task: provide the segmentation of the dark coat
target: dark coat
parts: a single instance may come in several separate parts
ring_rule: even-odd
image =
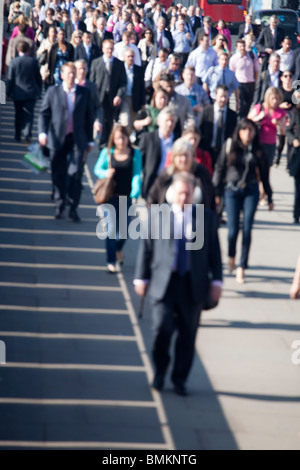
[[[83,44],[84,43],[81,43],[75,48],[74,53],[74,61],[82,59],[86,61],[88,65],[88,76],[90,71],[92,61],[101,56],[100,50],[97,45],[92,44],[91,47],[89,59],[87,57],[85,48]]]
[[[197,164],[195,161],[193,172],[197,182],[197,186],[199,186],[202,192],[202,199],[201,203],[205,205],[208,209],[215,210],[215,196],[214,189],[210,175],[207,169],[203,165]],[[160,173],[155,180],[148,194],[147,201],[147,205],[151,207],[151,204],[160,204],[166,203],[166,194],[168,189],[172,183],[173,176],[171,173],[169,167]]]
[[[41,96],[42,81],[37,60],[29,56],[19,56],[11,61],[8,74],[7,89],[7,95],[16,101],[36,100]]]
[[[259,52],[265,52],[265,48],[269,48],[273,50],[277,50],[281,48],[281,44],[286,34],[284,29],[282,27],[278,26],[277,25],[277,30],[275,40],[275,42],[272,34],[270,26],[265,26],[267,27],[263,28],[258,38],[257,43],[256,45]]]
[[[127,79],[124,63],[118,59],[114,58],[113,60],[111,73],[110,76],[109,96],[112,104],[114,97],[118,96],[122,98],[124,94],[126,89]],[[102,104],[104,99],[107,86],[107,82],[109,78],[105,65],[105,63],[102,57],[95,59],[92,63],[89,80],[96,84],[99,96],[100,103]]]
[[[46,133],[48,136],[48,147],[52,150],[60,150],[65,140],[68,118],[68,109],[66,95],[62,85],[48,88],[41,107],[39,119],[39,133]],[[93,116],[94,118],[93,107],[90,92],[87,88],[78,86],[76,88],[76,95],[73,115],[74,131],[74,140],[79,149],[83,152],[88,147],[88,143],[93,141]]]
[[[213,138],[214,122],[214,105],[209,105],[204,108],[200,116],[200,122],[199,127],[202,138],[199,146],[205,150],[210,151],[211,147],[211,143]],[[228,108],[227,109],[227,113],[225,127],[225,132],[224,139],[231,137],[236,126],[237,120],[237,116],[235,112]]]
[[[97,46],[99,48],[100,52],[100,56],[104,55],[103,54],[102,49],[102,44],[104,40],[109,39],[113,40],[113,33],[105,30],[104,34],[102,38],[100,38],[99,33],[96,31],[94,32],[92,36],[92,40],[93,44]]]
[[[196,49],[199,45],[199,39],[201,36],[201,35],[205,33],[205,28],[203,27],[201,27],[196,30],[194,40],[192,46],[192,50]],[[213,41],[214,38],[219,34],[217,29],[215,27],[211,27],[211,40]]]
[[[191,251],[192,256],[190,256],[191,269],[190,274],[191,292],[194,302],[205,304],[208,298],[211,281],[216,280],[222,280],[222,266],[219,241],[218,236],[216,215],[211,211],[205,208],[204,213],[204,222],[203,226],[204,234],[204,243],[202,248]],[[157,239],[150,239],[141,240],[138,252],[135,274],[135,279],[150,280],[149,295],[155,300],[161,300],[165,297],[173,271],[173,264],[175,253],[175,244],[174,235],[170,228],[171,236],[169,240],[161,236]],[[196,212],[194,207],[193,214],[193,229],[196,233]],[[153,218],[153,223],[158,224],[160,219],[159,217]]]
[[[257,39],[260,33],[260,30],[258,25],[252,24],[251,27],[250,31],[246,34],[248,34],[252,32]],[[239,26],[238,39],[243,39],[245,34],[245,29],[246,25],[247,24],[243,23]]]
[[[133,111],[138,112],[145,104],[145,92],[144,79],[144,75],[142,67],[135,65],[134,66],[134,72],[132,92],[132,105]]]
[[[271,81],[270,76],[268,68],[267,70],[262,70],[260,73],[259,78],[256,85],[253,102],[254,105],[263,102],[266,90],[271,86]],[[279,79],[282,74],[281,70],[280,72],[279,70]],[[279,80],[279,85],[280,83],[280,78]]]
[[[74,28],[73,24],[71,20],[69,20],[64,24],[63,29],[66,34],[66,40],[69,42],[71,40],[73,32],[74,32]],[[84,32],[87,30],[86,25],[84,22],[85,21],[79,21],[78,24],[78,29],[83,32]]]

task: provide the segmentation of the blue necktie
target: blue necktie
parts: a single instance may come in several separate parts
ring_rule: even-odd
[[[184,232],[184,213],[182,213],[182,229],[181,234],[182,232],[182,236],[181,238],[177,240],[178,245],[177,246],[178,250],[177,255],[177,270],[178,274],[182,277],[186,274],[187,270],[187,261],[186,244],[186,240]]]

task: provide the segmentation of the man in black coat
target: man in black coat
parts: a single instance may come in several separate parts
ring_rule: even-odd
[[[254,104],[263,103],[266,90],[271,86],[279,87],[281,81],[280,78],[282,74],[280,70],[280,56],[274,51],[270,56],[268,63],[269,65],[267,69],[260,71],[259,78],[256,85],[253,102]]]
[[[103,119],[102,123],[103,127],[100,141],[100,145],[106,144],[112,128],[114,120],[118,121],[118,114],[126,88],[127,80],[124,64],[123,62],[113,57],[114,42],[111,40],[105,40],[102,45],[103,55],[93,61],[90,73],[90,81],[96,83],[100,102],[102,107],[103,115]]]
[[[80,13],[78,9],[74,7],[71,11],[71,19],[70,19],[64,24],[63,28],[66,34],[66,39],[69,43],[70,42],[73,32],[77,30],[84,32],[87,30],[86,25],[83,21],[79,19],[80,17]]]
[[[74,55],[74,61],[82,59],[86,61],[88,68],[88,77],[93,60],[101,56],[100,49],[96,45],[92,43],[92,35],[90,32],[86,31],[85,33],[84,31],[82,38],[82,42],[75,48]]]
[[[170,361],[169,351],[172,337],[177,330],[177,336],[175,346],[175,355],[171,377],[175,393],[182,396],[187,395],[186,383],[193,361],[196,336],[201,312],[209,297],[213,303],[217,303],[221,297],[222,287],[222,264],[218,237],[216,216],[212,211],[205,209],[202,214],[199,207],[192,206],[195,184],[192,175],[184,173],[177,173],[174,178],[172,186],[173,197],[169,212],[161,217],[157,214],[151,215],[151,222],[148,238],[141,241],[138,253],[134,280],[135,290],[138,295],[142,297],[149,293],[152,305],[153,336],[152,354],[155,370],[153,386],[158,392],[163,389],[165,378]],[[195,235],[192,242],[191,228]],[[165,231],[169,228],[169,237]]]
[[[245,16],[245,22],[240,24],[239,29],[238,35],[238,39],[244,39],[244,37],[248,34],[253,33],[256,38],[259,36],[259,29],[258,25],[253,24],[252,21],[252,16],[249,14]]]
[[[215,164],[223,144],[228,137],[231,137],[237,122],[237,114],[228,107],[228,87],[225,85],[219,85],[216,90],[215,104],[204,107],[204,108],[200,116],[200,121],[199,128],[201,136],[200,147],[210,153],[212,158],[213,167]]]
[[[218,30],[213,26],[212,25],[212,21],[211,17],[207,16],[206,15],[203,19],[203,26],[197,29],[195,33],[195,35],[192,46],[192,50],[196,49],[199,45],[199,42],[203,35],[208,35],[209,37],[209,43],[211,46],[214,39],[218,34]]]
[[[52,178],[56,208],[56,219],[63,218],[67,197],[70,203],[69,217],[75,222],[81,221],[76,211],[80,201],[82,186],[81,182],[87,153],[93,148],[93,123],[94,119],[93,106],[89,89],[75,85],[76,68],[73,62],[67,62],[62,66],[61,75],[63,81],[61,85],[48,88],[42,104],[39,119],[39,141],[41,146],[48,147],[50,151]]]
[[[270,25],[263,28],[258,38],[256,46],[260,54],[263,59],[261,70],[265,70],[268,66],[268,61],[271,54],[282,47],[282,42],[286,35],[285,31],[282,27],[278,25],[279,21],[275,14],[270,17]]]
[[[125,93],[123,97],[120,112],[119,121],[121,125],[128,128],[129,134],[133,131],[133,122],[136,116],[136,114],[145,104],[145,96],[144,75],[142,67],[138,66],[134,64],[134,52],[129,46],[124,53],[124,63],[127,79],[127,84]]]
[[[188,12],[189,22],[190,22],[193,34],[195,35],[197,29],[202,27],[202,18],[199,18],[201,17],[195,15],[195,7],[194,5],[190,5],[188,8]]]
[[[143,159],[143,174],[142,197],[147,200],[148,193],[153,184],[155,179],[158,174],[165,166],[167,154],[171,151],[174,141],[181,136],[174,133],[177,120],[177,116],[173,107],[170,104],[161,111],[157,118],[158,130],[143,133],[140,141],[139,146]]]
[[[113,33],[106,30],[106,26],[107,22],[105,16],[101,16],[97,19],[96,24],[96,29],[94,32],[92,36],[92,40],[93,44],[97,46],[100,51],[100,55],[101,57],[103,53],[102,50],[102,45],[104,40],[109,39],[113,40]]]
[[[34,109],[36,101],[40,97],[42,86],[42,81],[37,60],[29,55],[30,47],[28,43],[24,41],[20,41],[18,44],[18,54],[20,55],[11,61],[8,74],[7,91],[7,95],[14,101],[15,111],[15,140],[20,142],[21,138],[22,127],[24,129],[25,143],[29,145],[32,135],[32,130],[34,115]]]

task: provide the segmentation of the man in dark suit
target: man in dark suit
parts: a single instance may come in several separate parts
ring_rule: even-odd
[[[173,334],[177,331],[177,335],[175,347],[175,355],[171,377],[175,393],[183,396],[187,395],[186,383],[193,361],[196,336],[201,312],[209,297],[212,302],[217,303],[221,297],[222,287],[222,264],[218,237],[216,216],[212,211],[204,209],[203,218],[199,207],[192,206],[195,184],[192,174],[178,173],[174,178],[172,189],[173,196],[169,216],[160,218],[158,214],[151,215],[151,223],[148,238],[141,241],[137,259],[134,282],[136,293],[143,298],[148,291],[152,304],[153,330],[154,334],[152,350],[155,372],[153,387],[160,392],[163,388],[165,378],[170,360],[169,350]],[[192,232],[196,235],[191,245],[195,244],[192,249],[186,241],[192,240]],[[164,231],[170,227],[169,237]],[[203,243],[199,242],[202,234]],[[160,235],[155,237],[155,232]]]
[[[143,159],[143,174],[142,197],[146,199],[149,191],[154,182],[155,179],[158,174],[165,166],[167,154],[171,151],[173,143],[180,135],[174,133],[177,120],[176,112],[170,104],[160,112],[157,118],[158,130],[151,132],[143,133],[140,142],[139,146]]]
[[[81,182],[87,153],[93,148],[93,119],[94,115],[91,97],[88,89],[80,86],[75,85],[76,68],[73,62],[67,62],[62,66],[61,75],[63,81],[62,85],[50,87],[47,91],[42,104],[39,119],[39,141],[41,146],[49,148],[51,161],[52,179],[54,191],[54,198],[56,205],[56,219],[63,219],[67,196],[71,205],[69,216],[75,223],[80,221],[77,210],[80,201],[82,186]]]
[[[15,140],[20,142],[21,138],[22,127],[24,129],[25,143],[29,145],[32,135],[32,130],[34,115],[34,109],[36,101],[40,96],[42,87],[42,81],[37,60],[29,55],[30,47],[28,43],[24,41],[20,41],[18,44],[18,54],[20,55],[11,61],[9,69],[7,87],[7,95],[14,101],[15,111]]]
[[[224,141],[229,137],[231,137],[237,122],[237,114],[228,107],[228,87],[225,85],[219,85],[216,90],[215,103],[204,108],[200,116],[199,130],[202,137],[200,143],[201,148],[210,152],[212,158],[213,166],[214,166]]]
[[[266,26],[261,32],[258,38],[256,46],[259,52],[263,59],[261,70],[265,70],[268,66],[268,61],[271,54],[275,51],[281,48],[281,44],[284,39],[286,35],[285,30],[280,26],[278,26],[279,20],[275,15],[271,15],[269,26]]]
[[[218,30],[214,27],[212,25],[212,21],[211,17],[207,16],[206,15],[203,19],[203,27],[198,28],[195,33],[195,35],[192,46],[192,50],[196,49],[199,45],[199,42],[203,35],[208,35],[209,37],[209,44],[211,45],[213,40],[218,34]]]
[[[201,17],[195,15],[195,7],[194,5],[190,5],[188,8],[188,15],[192,30],[194,36],[197,30],[197,29],[202,27],[202,18],[199,18]]]
[[[281,81],[280,78],[282,73],[280,70],[280,56],[274,51],[270,56],[268,63],[269,65],[266,70],[261,70],[257,83],[254,96],[253,102],[254,104],[263,103],[266,90],[271,86],[279,87]]]
[[[142,67],[138,66],[134,64],[134,52],[129,46],[124,53],[124,63],[127,79],[127,84],[125,94],[122,100],[119,119],[121,125],[128,128],[129,135],[133,130],[133,122],[136,116],[136,114],[145,104],[145,96],[144,75]]]
[[[174,43],[172,35],[170,31],[166,29],[166,20],[165,18],[160,16],[157,21],[156,30],[156,36],[157,54],[161,48],[167,48],[169,51],[169,53],[173,52],[174,48]]]
[[[86,25],[83,21],[79,19],[80,17],[80,13],[78,9],[74,7],[71,11],[71,19],[70,19],[64,24],[63,28],[66,34],[66,39],[69,43],[70,42],[73,32],[77,30],[84,32],[86,31]]]
[[[248,34],[253,33],[256,38],[258,38],[259,34],[259,29],[258,25],[252,24],[252,16],[249,14],[245,16],[245,22],[243,23],[239,26],[238,39],[244,39],[244,37]]]
[[[99,99],[98,92],[96,84],[92,82],[87,79],[87,69],[88,71],[86,60],[80,59],[75,62],[76,72],[76,84],[80,86],[86,87],[90,92],[93,107],[94,115],[93,113],[94,125],[94,134],[95,138],[101,133],[102,127],[101,123],[102,121],[102,112],[101,105]]]
[[[102,107],[103,115],[102,123],[103,127],[100,141],[100,145],[106,144],[112,128],[114,120],[118,120],[118,112],[121,105],[123,96],[126,90],[127,78],[123,62],[113,57],[114,42],[111,40],[105,40],[102,45],[103,55],[93,61],[90,74],[90,81],[96,83],[100,102]]]
[[[90,32],[86,31],[85,33],[84,31],[82,38],[82,42],[75,48],[74,55],[74,61],[82,59],[86,61],[87,62],[88,70],[88,76],[89,78],[89,74],[91,66],[91,65],[94,59],[98,58],[101,54],[99,49],[96,45],[92,43],[92,35]]]
[[[105,16],[101,16],[97,19],[96,24],[96,29],[94,32],[92,36],[92,40],[93,44],[97,46],[100,51],[100,55],[101,57],[103,53],[102,50],[102,45],[104,40],[109,39],[113,40],[113,33],[106,30],[106,26],[107,22]]]

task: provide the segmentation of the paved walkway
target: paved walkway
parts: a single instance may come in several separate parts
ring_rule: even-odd
[[[152,368],[150,359],[151,323],[148,301],[142,321],[137,320],[139,301],[131,288],[137,242],[128,241],[125,250],[126,260],[122,273],[112,277],[105,272],[104,243],[96,238],[95,229],[98,221],[91,193],[92,171],[98,152],[91,155],[85,177],[81,209],[82,223],[75,225],[67,219],[60,221],[53,220],[53,207],[50,197],[50,174],[36,175],[21,164],[26,146],[13,142],[13,109],[11,103],[1,108],[0,160],[0,338],[6,345],[6,364],[0,366],[0,448],[179,449],[300,449],[300,367],[292,364],[292,343],[300,338],[300,303],[289,300],[288,293],[299,250],[299,228],[291,224],[293,188],[291,180],[282,167],[272,170],[272,181],[275,192],[275,212],[259,209],[256,220],[247,283],[240,287],[226,272],[224,294],[219,308],[203,314],[197,342],[197,355],[189,382],[191,396],[184,398],[175,396],[168,380],[163,394],[151,390]],[[226,258],[226,227],[219,230],[225,262]]]

